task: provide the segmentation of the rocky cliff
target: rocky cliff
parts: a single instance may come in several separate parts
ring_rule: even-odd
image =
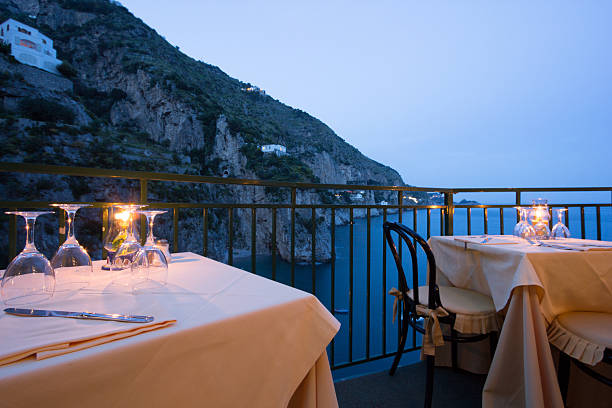
[[[4,48],[0,57],[0,126],[1,160],[125,169],[306,182],[403,185],[401,177],[392,169],[368,158],[339,137],[325,124],[301,110],[290,107],[268,96],[241,90],[251,85],[228,76],[218,68],[185,55],[118,3],[101,0],[0,0],[0,19],[13,18],[35,27],[53,39],[59,58],[65,61],[62,68],[63,78],[17,63]],[[8,199],[25,199],[71,201],[121,201],[137,199],[137,185],[131,182],[63,177],[1,175],[0,193]],[[222,187],[165,183],[149,183],[149,201],[267,203],[289,201],[288,191],[238,186]],[[181,215],[180,250],[202,251],[202,212],[184,211]],[[227,212],[214,210],[210,215],[211,253],[221,260],[227,256]],[[310,260],[310,210],[297,212],[296,252],[299,260]],[[235,243],[237,250],[250,250],[250,212],[239,210],[235,217]],[[83,211],[83,226],[86,243],[93,252],[99,251],[99,212]],[[329,211],[317,214],[317,259],[329,260],[330,250],[328,241]],[[258,211],[257,252],[269,252],[271,243],[270,212]],[[285,260],[289,254],[289,210],[278,211],[277,249]],[[298,203],[333,203],[336,198],[328,192],[300,191],[297,197]],[[269,143],[286,145],[289,155],[281,157],[261,153],[257,146]],[[393,195],[367,193],[364,203],[393,199]],[[162,220],[159,235],[171,237],[169,217],[168,222]],[[58,242],[51,232],[47,244],[49,252]],[[53,225],[47,225],[44,230],[53,231]]]

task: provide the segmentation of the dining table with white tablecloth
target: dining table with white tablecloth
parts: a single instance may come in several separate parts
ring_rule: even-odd
[[[505,316],[496,351],[489,369],[483,393],[483,407],[563,407],[547,330],[558,315],[571,311],[612,312],[612,243],[569,239],[563,242],[567,248],[555,243],[550,244],[526,241],[512,236],[489,236],[490,238],[440,236],[430,238],[429,243],[435,256],[438,284],[467,288],[491,296],[497,311]],[[605,385],[593,404],[603,401],[603,407],[612,400],[612,394]],[[468,369],[471,362],[478,360],[477,351],[471,350],[472,358],[463,358]],[[593,363],[602,356],[587,356],[585,351],[584,358]],[[573,406],[597,406],[590,404]],[[603,326],[601,330],[612,330]]]
[[[133,323],[105,322],[75,319],[14,316],[2,313],[0,317],[0,407],[14,408],[39,406],[54,407],[192,407],[338,407],[326,347],[339,329],[339,323],[313,295],[192,253],[173,254],[166,285],[151,285],[133,293],[129,288],[116,287],[101,268],[100,261],[94,262],[94,278],[89,286],[74,293],[56,293],[52,300],[35,307],[45,309],[153,315],[158,326],[137,328]]]

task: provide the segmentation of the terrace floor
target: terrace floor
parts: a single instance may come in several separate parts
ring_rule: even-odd
[[[426,368],[424,363],[420,362],[399,368],[392,378],[386,371],[346,380],[336,382],[335,387],[340,408],[393,408],[418,407],[422,406],[424,401],[425,375]],[[482,392],[486,375],[478,375],[459,370],[454,372],[451,368],[436,367],[434,374],[434,385],[433,406],[438,408],[449,407],[457,408],[466,407],[480,407]]]

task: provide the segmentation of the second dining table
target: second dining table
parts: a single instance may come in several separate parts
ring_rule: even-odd
[[[487,240],[472,236],[440,236],[431,238],[429,242],[436,259],[438,284],[471,289],[491,296],[497,310],[504,313],[505,317],[496,352],[491,363],[483,393],[483,407],[563,407],[553,358],[547,335],[547,329],[556,316],[571,311],[612,312],[612,242],[580,240],[566,240],[567,248],[546,246],[511,236],[489,236]]]

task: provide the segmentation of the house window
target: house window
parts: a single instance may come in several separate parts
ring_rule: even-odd
[[[29,40],[25,39],[20,39],[19,44],[20,45],[29,48],[33,49],[37,49],[37,47],[35,43]]]
[[[10,25],[7,24],[7,33],[10,29]]]
[[[31,32],[21,27],[18,27],[18,31],[25,34],[30,35],[31,35]]]
[[[46,40],[44,39],[42,39],[43,44],[47,44]]]

